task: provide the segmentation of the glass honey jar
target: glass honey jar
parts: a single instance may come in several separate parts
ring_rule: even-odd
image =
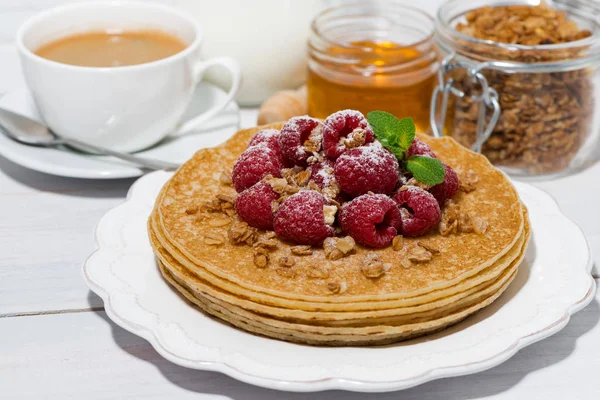
[[[377,0],[361,3],[353,3],[325,10],[314,19],[309,37],[307,90],[308,94],[308,112],[312,117],[323,118],[341,109],[355,109],[365,114],[374,110],[386,110],[399,118],[412,117],[419,131],[428,132],[430,128],[430,105],[432,93],[437,83],[436,76],[440,61],[434,41],[434,20],[426,13],[405,3],[387,0]]]

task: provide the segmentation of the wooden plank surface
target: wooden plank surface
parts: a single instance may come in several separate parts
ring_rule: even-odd
[[[0,319],[0,386],[3,399],[154,399],[202,399],[217,394],[233,399],[256,400],[298,399],[333,400],[375,399],[430,400],[450,400],[487,398],[500,399],[592,400],[600,398],[600,386],[596,381],[600,367],[600,349],[597,342],[600,337],[600,293],[593,303],[572,318],[567,327],[554,336],[523,349],[511,359],[497,367],[475,375],[434,381],[406,391],[379,395],[368,395],[335,391],[312,394],[286,393],[254,387],[236,381],[222,374],[192,370],[177,366],[167,361],[155,352],[147,342],[113,324],[103,312],[90,312]]]
[[[21,168],[0,157],[0,240],[0,316],[54,311],[101,308],[103,302],[97,297],[87,298],[88,290],[81,277],[81,264],[95,247],[94,230],[96,224],[103,214],[123,201],[132,180],[108,181],[85,181],[54,177]]]

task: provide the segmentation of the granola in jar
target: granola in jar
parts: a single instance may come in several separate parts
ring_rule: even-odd
[[[452,27],[456,35],[453,40],[441,33],[440,40],[447,53],[455,53],[455,59],[466,61],[468,68],[455,68],[445,77],[452,80],[452,88],[464,93],[463,97],[454,95],[448,96],[447,115],[444,125],[445,131],[466,147],[471,147],[492,118],[489,110],[482,119],[480,106],[483,87],[480,81],[473,79],[473,69],[481,73],[490,89],[495,91],[500,112],[489,137],[482,144],[481,151],[495,164],[516,175],[545,175],[557,173],[575,167],[575,159],[580,158],[582,149],[586,144],[595,140],[598,128],[595,116],[597,67],[585,62],[595,50],[593,32],[595,21],[589,26],[571,17],[576,14],[551,8],[543,4],[537,6],[517,4],[515,5],[483,6],[465,11],[462,19]],[[467,3],[463,0],[456,0],[450,3]]]

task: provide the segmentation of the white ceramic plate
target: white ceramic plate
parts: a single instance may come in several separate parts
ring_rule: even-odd
[[[589,303],[595,293],[595,284],[590,274],[591,260],[586,240],[579,228],[562,214],[553,199],[545,193],[527,184],[515,182],[521,198],[529,209],[533,235],[526,257],[515,280],[504,294],[490,306],[457,325],[434,335],[389,346],[373,348],[330,348],[303,346],[256,336],[229,326],[203,314],[188,303],[166,284],[159,272],[146,234],[146,221],[160,188],[171,175],[161,171],[147,175],[134,184],[125,203],[106,214],[97,227],[97,250],[84,265],[84,276],[90,288],[103,298],[107,315],[120,326],[148,340],[160,354],[174,363],[191,368],[220,371],[240,380],[260,386],[291,391],[314,391],[332,389],[359,391],[387,391],[407,388],[438,378],[474,373],[497,365],[506,360],[523,347],[556,333],[566,325],[571,315]]]
[[[68,148],[39,148],[20,144],[10,139],[0,132],[0,155],[24,167],[54,175],[78,178],[99,179],[108,179],[134,177],[144,175],[143,170],[129,163],[110,157],[88,155],[74,151]],[[208,122],[201,129],[177,138],[167,138],[152,148],[136,153],[141,156],[178,163],[182,163],[191,157],[196,150],[217,145],[232,136],[239,128],[239,110],[237,104],[231,102],[224,111]],[[203,82],[198,85],[193,99],[185,114],[185,118],[202,113],[226,97],[226,93],[216,86]],[[5,94],[0,100],[0,107],[22,114],[37,120],[41,120],[29,91],[24,87]]]

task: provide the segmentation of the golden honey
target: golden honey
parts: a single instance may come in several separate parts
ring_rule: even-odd
[[[391,9],[375,8],[371,11],[366,7],[344,6],[326,11],[317,17],[313,23],[309,46],[308,74],[307,81],[309,115],[322,119],[334,112],[344,109],[355,109],[365,114],[374,110],[383,110],[391,113],[399,118],[412,117],[419,131],[426,132],[430,130],[430,105],[432,93],[437,83],[437,72],[440,58],[433,43],[433,24],[431,18],[416,9],[389,2]]]

